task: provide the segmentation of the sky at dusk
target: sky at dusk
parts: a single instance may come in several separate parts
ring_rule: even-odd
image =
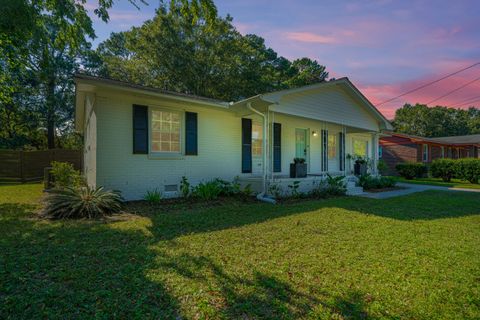
[[[242,34],[253,33],[264,38],[267,45],[290,60],[303,57],[314,59],[327,67],[331,77],[348,77],[372,102],[376,104],[431,81],[480,61],[480,1],[403,1],[377,0],[367,1],[239,0],[215,1],[220,15],[231,14],[234,24]],[[388,118],[392,118],[396,109],[406,103],[427,103],[475,79],[479,80],[432,104],[467,108],[470,104],[462,105],[463,102],[478,99],[473,105],[480,106],[480,65],[468,70],[429,87],[378,107]],[[159,4],[158,0],[147,0],[148,6],[141,5],[139,11],[125,0],[120,0],[110,11],[110,22],[106,24],[94,18],[94,25],[98,37],[94,44],[106,39],[111,32],[128,30],[132,26],[139,26],[144,21],[152,17]],[[87,2],[87,8],[94,8],[96,0]]]

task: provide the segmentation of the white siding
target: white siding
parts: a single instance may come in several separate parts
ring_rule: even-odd
[[[128,96],[117,96],[97,96],[96,106],[98,126],[97,153],[97,185],[102,185],[107,188],[120,190],[126,199],[139,199],[143,197],[146,191],[157,188],[163,192],[165,185],[179,185],[182,176],[186,176],[194,186],[203,180],[209,180],[217,177],[230,180],[241,173],[241,120],[232,113],[225,110],[168,103],[157,100],[150,100]],[[132,154],[133,137],[132,128],[132,104],[140,104],[152,106],[160,106],[198,113],[198,156],[183,156],[171,159],[165,158],[153,158],[148,155]]]
[[[286,95],[281,99],[279,104],[271,107],[272,111],[314,119],[325,121],[332,123],[337,123],[358,128],[375,131],[379,131],[379,124],[372,114],[365,109],[360,103],[355,101],[347,92],[337,86],[329,86],[331,87],[319,88],[308,91],[299,92]]]

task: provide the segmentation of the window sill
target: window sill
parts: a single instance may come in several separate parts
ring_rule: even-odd
[[[148,155],[148,159],[153,160],[184,160],[185,158],[186,157],[182,154],[155,154],[151,153],[149,154]]]

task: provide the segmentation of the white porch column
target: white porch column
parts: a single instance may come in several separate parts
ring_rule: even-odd
[[[378,154],[379,134],[377,133],[373,133],[372,136],[372,153],[373,151],[372,158],[372,174],[376,175],[377,173],[378,175],[377,165],[378,167]]]

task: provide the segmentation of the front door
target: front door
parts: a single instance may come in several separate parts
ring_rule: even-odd
[[[296,150],[295,157],[298,158],[302,158],[306,160],[307,160],[307,130],[305,129],[299,129],[297,128],[295,132],[295,146]]]

